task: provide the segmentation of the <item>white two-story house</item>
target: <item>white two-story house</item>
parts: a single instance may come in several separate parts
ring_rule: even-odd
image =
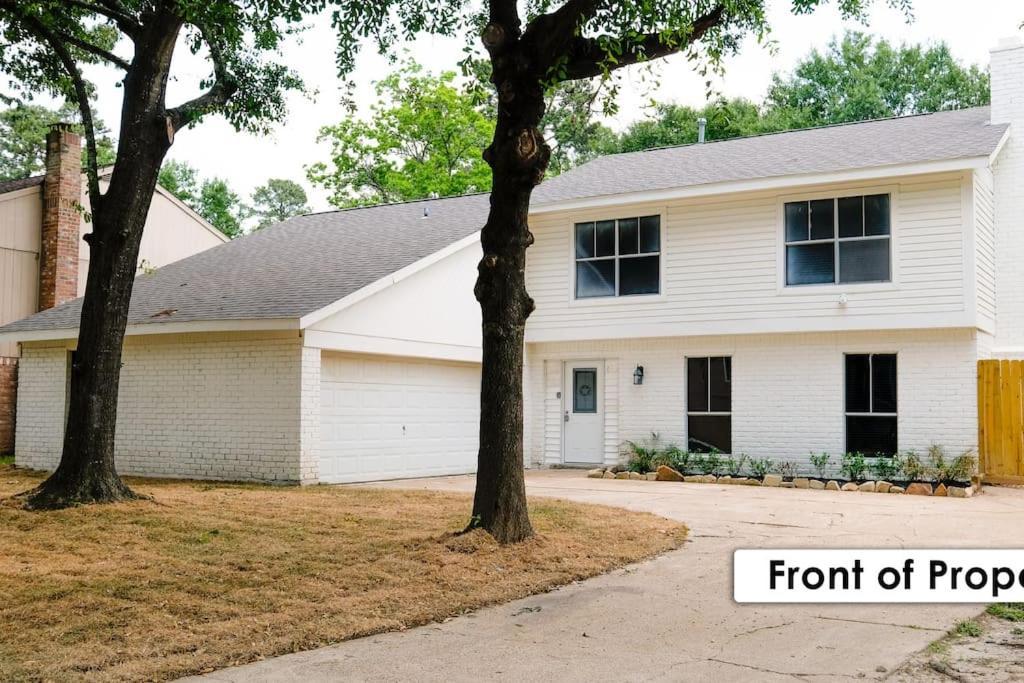
[[[528,251],[527,286],[537,305],[526,326],[525,439],[528,466],[612,464],[619,461],[622,442],[656,433],[681,447],[801,462],[812,452],[879,454],[942,444],[953,455],[978,443],[977,366],[979,359],[1024,357],[1024,44],[1010,40],[992,52],[992,107],[799,131],[600,158],[542,184],[535,192],[529,222],[537,241]],[[472,472],[476,466],[479,408],[480,314],[472,293],[488,201],[484,194],[304,215],[165,266],[135,282],[124,349],[116,445],[118,469],[125,474],[328,483]],[[17,343],[20,351],[16,463],[49,469],[59,462],[68,379],[80,312],[78,299],[0,328],[0,343]]]
[[[1009,40],[992,52],[992,107],[837,126],[603,157],[543,184],[536,193],[530,220],[536,242],[528,253],[527,284],[537,306],[527,325],[527,444],[534,465],[617,463],[622,442],[655,434],[682,447],[800,462],[811,452],[883,454],[941,444],[953,453],[977,448],[977,360],[1021,357],[1024,347],[1024,46]]]

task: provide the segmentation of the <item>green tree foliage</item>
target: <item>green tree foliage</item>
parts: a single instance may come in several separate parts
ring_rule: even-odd
[[[158,178],[159,184],[198,213],[215,227],[229,237],[233,238],[242,234],[241,222],[243,210],[239,197],[230,187],[226,181],[220,178],[201,179],[197,170],[186,162],[168,160],[161,169]]]
[[[242,229],[240,216],[241,208],[239,197],[236,193],[232,191],[225,180],[217,177],[203,180],[199,193],[198,212],[208,221],[227,236],[233,238],[242,234]]]
[[[823,53],[814,51],[800,62],[788,78],[776,75],[765,102],[766,116],[776,118],[775,126],[792,128],[941,111],[989,104],[990,82],[988,73],[975,65],[965,66],[955,59],[945,43],[928,46],[914,45],[894,45],[862,33],[848,31],[841,40],[833,39]]]
[[[447,196],[486,190],[490,181],[490,170],[480,155],[493,134],[493,124],[475,104],[472,97],[455,85],[455,72],[446,72],[437,77],[424,73],[420,66],[410,61],[375,85],[378,103],[374,104],[368,121],[353,117],[321,129],[319,140],[331,142],[331,164],[317,163],[308,168],[308,178],[331,191],[330,202],[340,207],[418,199],[432,195]]]
[[[707,119],[707,139],[712,140],[863,120],[923,113],[985,105],[989,103],[989,74],[975,65],[965,66],[953,57],[947,45],[894,45],[859,32],[848,32],[841,39],[833,38],[825,52],[813,51],[798,63],[790,75],[775,75],[764,103],[759,105],[743,99],[719,100],[699,109],[675,104],[658,104],[652,117],[632,124],[621,133],[599,141],[593,150],[594,154],[636,151],[658,147],[697,142],[697,119]]]
[[[0,180],[20,179],[45,172],[46,139],[50,124],[61,122],[77,122],[79,118],[77,106],[65,105],[57,109],[51,109],[41,105],[16,102],[0,111]],[[101,133],[97,139],[97,164],[104,167],[114,162],[114,144],[110,137]],[[96,121],[97,128],[102,131],[102,122]]]
[[[769,131],[770,127],[762,117],[760,107],[746,99],[723,99],[699,109],[676,104],[656,104],[654,117],[632,123],[621,133],[600,141],[594,151],[595,155],[635,151],[696,142],[698,138],[698,119],[704,118],[707,122],[706,136],[708,140],[723,139]]]
[[[171,159],[166,161],[161,168],[158,177],[158,184],[170,192],[176,197],[194,209],[198,204],[198,198],[199,178],[197,169],[187,163]]]
[[[260,229],[298,215],[304,214],[309,212],[307,195],[302,186],[292,180],[272,178],[265,184],[257,188],[252,195],[252,204],[247,210],[247,216],[256,218],[255,229]]]

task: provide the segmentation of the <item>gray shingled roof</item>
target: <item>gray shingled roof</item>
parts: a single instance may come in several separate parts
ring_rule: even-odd
[[[37,175],[24,178],[11,180],[0,182],[0,194],[2,194],[30,187],[42,185],[44,180],[44,175]]]
[[[318,310],[478,231],[486,218],[488,197],[484,194],[473,195],[315,214],[294,218],[166,266],[135,280],[128,324],[141,324],[209,320],[294,319]],[[78,299],[0,328],[0,332],[78,328],[82,299]],[[429,207],[429,217],[424,218],[424,209]],[[172,315],[159,314],[176,308]]]
[[[533,195],[535,205],[600,196],[784,176],[819,173],[986,156],[994,152],[1006,129],[1007,125],[991,125],[989,107],[839,125],[600,157],[542,184]]]
[[[130,324],[216,320],[298,318],[315,311],[477,231],[486,220],[487,195],[473,195],[316,214],[292,219],[165,267],[136,281],[129,318]],[[714,183],[969,158],[993,154],[1008,127],[990,124],[988,107],[957,111],[835,126],[601,157],[544,183],[534,192],[534,205],[641,191],[688,187]],[[0,332],[76,328],[80,313],[79,299],[0,328]],[[424,208],[429,208],[430,218],[423,219]],[[157,315],[173,308],[172,315]]]

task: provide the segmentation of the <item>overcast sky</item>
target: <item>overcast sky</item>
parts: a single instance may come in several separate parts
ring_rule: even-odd
[[[856,22],[842,22],[832,3],[810,16],[792,16],[789,0],[768,0],[776,54],[749,39],[738,56],[727,61],[724,77],[715,80],[715,90],[727,96],[742,96],[760,102],[775,71],[787,72],[809,50],[824,48],[831,37],[848,28],[864,30],[896,42],[948,42],[954,55],[965,62],[988,65],[988,52],[1000,38],[1016,34],[1024,16],[1024,3],[1019,0],[974,0],[968,4],[961,0],[915,0],[914,21],[908,25],[903,15],[877,0],[867,28]],[[267,137],[235,132],[223,119],[212,118],[178,135],[168,157],[193,163],[204,176],[222,176],[245,198],[269,177],[285,177],[301,182],[310,194],[312,209],[328,209],[324,193],[310,186],[305,177],[304,166],[327,158],[328,148],[316,141],[318,128],[339,120],[341,83],[334,74],[333,36],[327,21],[317,21],[299,42],[288,45],[283,62],[293,65],[318,93],[314,100],[293,96],[288,121]],[[621,112],[611,124],[616,129],[646,115],[645,104],[652,99],[696,105],[704,104],[704,83],[684,59],[669,59],[659,68],[660,82],[656,88],[632,71],[625,74],[620,98]],[[454,68],[461,55],[462,42],[425,37],[407,46],[412,56],[433,72]],[[390,66],[383,57],[364,51],[352,78],[356,85],[353,97],[364,113],[374,101],[372,83],[386,74]],[[203,62],[180,49],[168,98],[170,105],[194,93],[194,83],[207,74]],[[107,78],[95,78],[100,87],[99,114],[112,127],[119,119],[120,93]]]

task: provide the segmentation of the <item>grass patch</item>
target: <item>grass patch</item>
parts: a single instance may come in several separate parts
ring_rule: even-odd
[[[531,500],[531,515],[538,537],[515,547],[501,547],[481,531],[455,537],[467,521],[472,499],[466,495],[436,492],[326,487],[295,488],[135,479],[130,485],[155,499],[51,512],[25,512],[10,500],[0,503],[0,680],[153,680],[168,679],[443,619],[483,606],[537,593],[678,547],[686,536],[685,526],[662,518],[611,508],[544,499]],[[33,487],[41,477],[22,470],[0,466],[0,499]]]
[[[1014,622],[1024,622],[1024,603],[998,603],[990,605],[987,609],[987,613],[999,618]]]
[[[947,654],[950,646],[947,640],[943,639],[937,640],[929,644],[927,648],[928,652],[934,655],[941,656]]]
[[[16,457],[12,454],[7,455],[0,455],[0,466],[6,466],[13,465]]]
[[[958,621],[952,630],[953,635],[964,637],[978,637],[982,635],[982,626],[972,619]]]

